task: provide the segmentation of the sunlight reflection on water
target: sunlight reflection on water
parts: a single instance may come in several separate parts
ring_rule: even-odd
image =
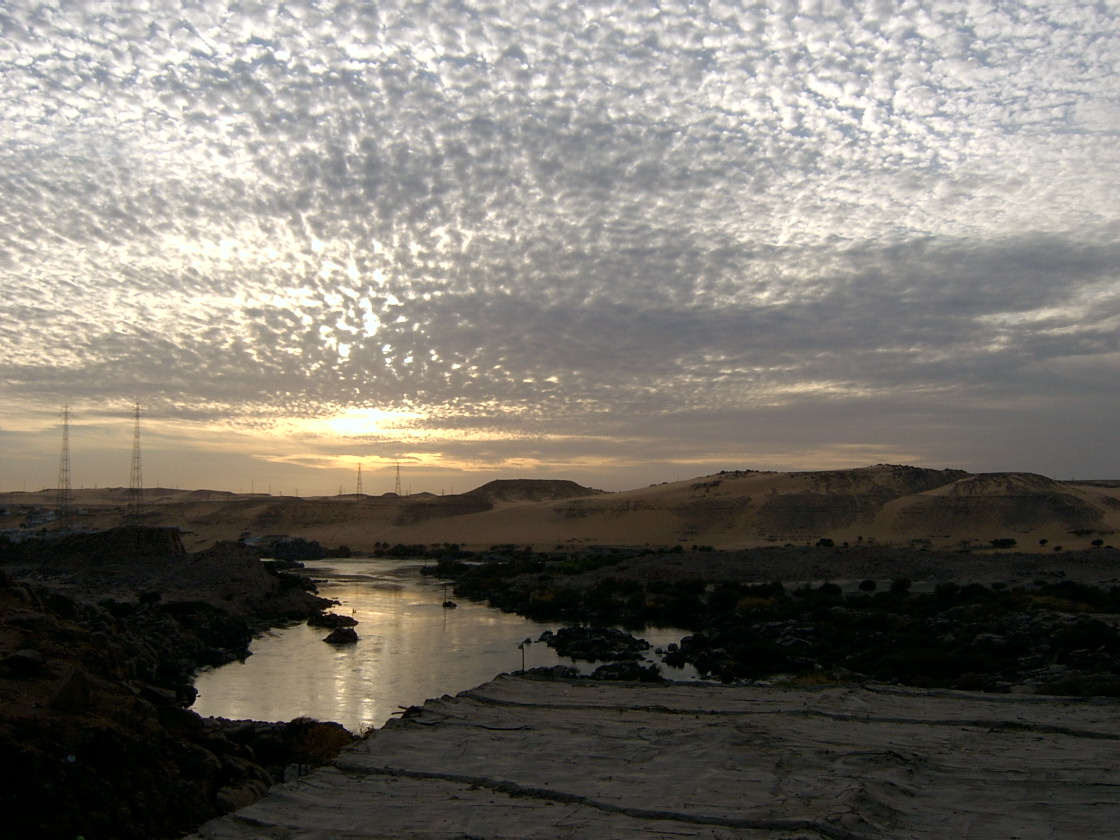
[[[332,611],[356,617],[359,640],[355,645],[333,646],[322,641],[329,631],[301,625],[270,631],[253,640],[250,658],[200,673],[195,682],[199,695],[192,709],[204,716],[279,721],[303,716],[336,721],[356,732],[380,726],[402,707],[421,704],[424,700],[469,689],[502,673],[522,668],[522,654],[527,668],[573,663],[588,673],[596,666],[560,658],[546,644],[534,643],[520,650],[518,644],[562,625],[536,622],[467,601],[458,601],[458,609],[443,609],[445,587],[439,580],[419,574],[424,561],[358,559],[307,562],[307,574],[319,581],[320,595],[341,602]],[[656,646],[679,640],[682,631],[650,629],[637,634]],[[661,665],[663,675],[671,679],[688,679],[690,675]]]

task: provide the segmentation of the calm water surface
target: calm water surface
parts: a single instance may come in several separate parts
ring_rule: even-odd
[[[192,708],[203,716],[278,721],[304,716],[336,721],[357,732],[381,725],[402,708],[476,686],[504,672],[526,667],[572,664],[589,673],[595,666],[563,659],[541,642],[518,647],[527,638],[535,641],[542,632],[562,625],[536,622],[461,599],[456,610],[441,607],[449,592],[439,580],[419,574],[424,561],[359,559],[308,562],[307,574],[319,581],[319,594],[342,603],[332,611],[357,618],[358,644],[337,646],[322,642],[329,631],[302,625],[271,631],[253,640],[249,659],[202,672],[194,682],[199,694]],[[658,646],[680,640],[682,631],[651,629],[636,634]],[[695,672],[678,671],[659,663],[667,679],[691,679]]]

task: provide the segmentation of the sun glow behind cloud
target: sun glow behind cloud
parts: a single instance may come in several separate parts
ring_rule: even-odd
[[[297,428],[285,431],[315,437],[324,436],[347,440],[379,440],[389,437],[396,439],[422,436],[424,432],[417,428],[417,421],[424,419],[423,413],[412,411],[398,411],[367,408],[363,409],[347,409],[331,416],[298,421]]]

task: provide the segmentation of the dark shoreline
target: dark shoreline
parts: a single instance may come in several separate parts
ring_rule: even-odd
[[[496,549],[483,555],[445,555],[427,572],[455,580],[454,594],[538,620],[562,621],[576,626],[676,626],[694,630],[662,657],[668,665],[692,664],[701,675],[728,683],[775,679],[811,682],[875,680],[916,687],[1085,696],[1120,696],[1120,551],[1104,548],[1056,556],[1005,552],[980,555],[874,548],[828,547],[729,552],[600,553],[578,557]],[[627,658],[611,653],[617,642],[603,636],[597,656],[604,660]],[[649,680],[652,674],[621,668],[614,673]]]
[[[184,553],[176,529],[124,528],[95,533],[0,545],[0,751],[0,804],[7,832],[47,840],[151,840],[181,836],[209,819],[256,801],[293,766],[306,768],[327,762],[355,737],[338,724],[303,720],[281,723],[204,719],[188,708],[194,698],[193,677],[199,668],[246,657],[252,636],[263,629],[307,620],[333,603],[317,596],[310,579],[269,568],[255,551],[237,544],[220,544],[197,554]]]

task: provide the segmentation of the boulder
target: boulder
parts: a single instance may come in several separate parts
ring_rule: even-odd
[[[45,659],[42,654],[34,650],[25,649],[16,651],[4,657],[0,662],[0,673],[12,676],[25,676],[38,674],[43,670]]]
[[[246,807],[260,800],[267,793],[267,786],[262,782],[255,780],[247,780],[237,784],[223,787],[216,792],[216,801],[219,811],[224,814]]]
[[[331,644],[347,644],[356,643],[359,637],[354,629],[350,627],[338,627],[332,631],[329,635],[324,638],[324,641]]]

